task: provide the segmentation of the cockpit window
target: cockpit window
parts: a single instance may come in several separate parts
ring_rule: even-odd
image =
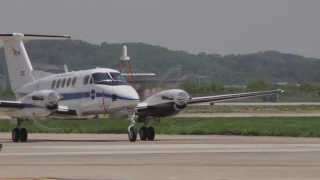
[[[111,79],[108,73],[96,73],[92,74],[93,79],[96,84],[103,81],[109,81],[107,80],[111,81]]]
[[[129,85],[125,80],[121,74],[120,73],[116,73],[114,72],[110,73],[110,74],[106,72],[107,73],[96,73],[92,74],[92,79],[93,77],[94,84],[100,84],[113,86],[122,85]]]
[[[120,73],[116,73],[113,72],[109,74],[111,75],[113,80],[122,81],[126,82],[125,81],[125,80],[121,74]]]

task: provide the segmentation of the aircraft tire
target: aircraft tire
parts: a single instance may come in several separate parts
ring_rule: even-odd
[[[147,131],[148,133],[148,140],[154,140],[155,136],[155,131],[153,127],[148,127]]]
[[[12,131],[12,138],[13,142],[19,142],[20,137],[20,133],[19,128],[14,128]]]
[[[145,127],[141,127],[139,131],[140,140],[144,141],[147,140],[148,134],[147,128]]]
[[[28,132],[26,128],[21,128],[20,131],[20,141],[22,142],[26,142],[28,138]]]
[[[137,137],[137,133],[136,129],[132,126],[131,128],[130,126],[130,129],[128,133],[128,135],[130,142],[135,142]]]

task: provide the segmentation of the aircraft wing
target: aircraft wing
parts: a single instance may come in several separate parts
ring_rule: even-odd
[[[136,110],[144,109],[148,108],[148,104],[144,102],[142,102],[138,104],[136,108]]]
[[[16,101],[0,101],[0,112],[7,112],[19,109],[26,107],[27,104],[24,104],[20,102]]]
[[[0,112],[8,112],[20,109],[29,107],[35,105],[23,103],[18,101],[0,101]],[[59,116],[68,115],[72,115],[76,116],[77,115],[76,111],[68,108],[68,107],[60,105],[57,111],[56,111],[49,115],[51,116],[54,115],[61,115]]]
[[[66,106],[59,105],[58,109],[50,114],[49,116],[56,116],[60,117],[63,116],[61,117],[66,116],[77,116],[77,114],[76,110],[74,110],[70,109]]]
[[[189,104],[194,104],[208,102],[219,102],[232,100],[245,98],[252,97],[262,96],[276,94],[284,92],[284,90],[279,89],[277,90],[263,91],[257,92],[241,93],[237,94],[233,94],[219,95],[214,96],[196,97],[191,99],[188,103]]]

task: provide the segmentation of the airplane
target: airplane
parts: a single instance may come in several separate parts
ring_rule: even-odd
[[[12,131],[12,142],[26,142],[28,138],[28,131],[20,126],[24,122],[32,122],[36,118],[60,117],[71,118],[77,118],[90,116],[94,116],[98,114],[107,114],[112,118],[121,115],[124,111],[128,116],[130,123],[128,127],[128,137],[131,142],[136,142],[137,134],[135,127],[135,117],[138,116],[137,122],[143,122],[144,126],[139,130],[140,140],[154,140],[155,134],[154,128],[148,126],[148,117],[157,118],[176,115],[190,104],[205,102],[225,101],[233,99],[268,95],[282,92],[282,90],[277,90],[214,96],[191,98],[185,91],[177,89],[167,90],[154,95],[140,103],[138,94],[134,88],[127,83],[119,71],[107,68],[100,68],[55,74],[34,70],[32,66],[22,40],[66,40],[71,38],[71,36],[42,35],[32,34],[12,33],[10,34],[0,34],[0,40],[3,41],[6,61],[7,63],[11,87],[16,97],[17,101],[0,101],[0,111],[11,117],[11,123],[17,125]]]
[[[8,68],[11,87],[16,97],[17,101],[0,101],[0,111],[4,112],[7,116],[11,117],[11,123],[17,125],[12,131],[12,138],[13,142],[26,142],[28,138],[28,131],[21,127],[22,122],[31,122],[36,118],[59,117],[77,117],[94,115],[99,114],[111,114],[120,110],[125,109],[129,117],[131,123],[128,128],[128,134],[131,141],[136,139],[134,124],[134,115],[135,109],[139,101],[139,97],[135,89],[127,83],[119,71],[106,68],[100,68],[78,71],[67,72],[59,74],[54,74],[33,70],[33,69],[22,40],[63,40],[70,39],[72,36],[41,35],[31,34],[13,33],[11,34],[0,34],[0,40],[3,41],[5,56]]]

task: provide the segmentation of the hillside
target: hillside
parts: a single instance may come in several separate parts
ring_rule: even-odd
[[[303,81],[320,81],[320,59],[306,58],[298,55],[290,54],[286,54],[274,51],[267,51],[250,54],[236,55],[231,54],[224,56],[217,54],[210,54],[200,53],[196,55],[181,51],[173,51],[163,47],[150,45],[142,43],[126,43],[128,50],[128,55],[130,56],[132,65],[136,71],[154,72],[160,76],[167,70],[172,67],[182,65],[181,73],[192,79],[197,75],[204,75],[208,78],[214,78],[225,84],[244,84],[249,81],[259,78],[266,78],[273,82],[284,82],[299,83]],[[123,44],[113,44],[103,43],[100,45],[95,45],[79,40],[71,40],[69,41],[30,41],[25,43],[31,61],[36,65],[36,69],[51,69],[56,66],[62,68],[63,64],[67,64],[71,70],[75,70],[92,68],[97,66],[104,67],[119,68],[119,58],[121,54]],[[0,50],[0,74],[6,74],[6,66],[2,47]]]

